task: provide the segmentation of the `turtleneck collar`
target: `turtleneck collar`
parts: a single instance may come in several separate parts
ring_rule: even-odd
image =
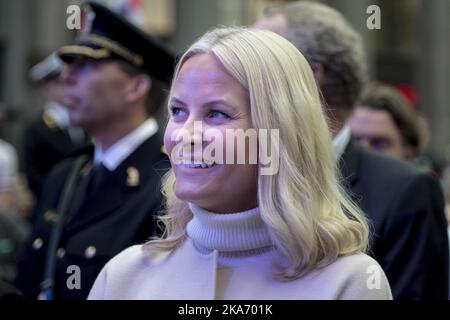
[[[272,245],[268,230],[260,216],[260,212],[258,207],[247,211],[235,213],[219,214],[207,211],[194,204],[189,203],[189,207],[193,214],[193,219],[187,224],[187,233],[189,237],[193,242],[197,249],[206,253],[216,250],[219,252],[219,256],[226,256],[254,254],[268,251]]]

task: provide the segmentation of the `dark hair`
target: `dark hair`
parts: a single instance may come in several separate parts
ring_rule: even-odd
[[[423,147],[424,139],[421,127],[419,117],[413,108],[397,89],[389,85],[377,83],[374,83],[367,86],[363,93],[359,102],[359,107],[367,108],[373,110],[378,110],[387,112],[392,118],[400,132],[404,145],[416,148],[419,153]]]
[[[349,112],[353,109],[367,80],[367,68],[364,49],[360,35],[350,25],[343,15],[331,7],[320,3],[304,1],[272,6],[266,9],[265,16],[272,16],[281,13],[285,18],[288,25],[286,32],[283,36],[291,42],[306,58],[313,68],[314,64],[322,65],[325,76],[324,82],[320,88],[326,104],[334,107],[338,107]]]

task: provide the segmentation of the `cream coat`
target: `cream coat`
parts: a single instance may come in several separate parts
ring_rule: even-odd
[[[300,299],[393,299],[386,277],[376,261],[366,255],[361,254],[340,258],[334,263],[303,278],[286,282],[275,281],[270,275],[271,265],[271,255],[266,253],[244,258],[236,258],[227,265],[234,271],[226,276],[220,271],[224,268],[218,264],[218,252],[214,251],[209,254],[201,254],[188,238],[181,247],[169,254],[162,254],[150,260],[142,250],[142,246],[134,246],[127,249],[111,260],[100,273],[89,295],[89,299],[138,299],[190,300],[229,299],[268,299],[272,300],[281,299],[285,300]],[[217,290],[224,286],[227,290]]]

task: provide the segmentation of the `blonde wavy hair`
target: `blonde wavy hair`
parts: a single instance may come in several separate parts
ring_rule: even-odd
[[[333,262],[339,257],[364,252],[368,242],[368,230],[365,217],[345,194],[340,185],[330,135],[316,84],[309,64],[297,49],[285,39],[269,31],[247,28],[219,28],[207,33],[194,43],[180,59],[175,71],[172,89],[182,66],[191,56],[208,53],[213,54],[239,83],[247,89],[249,96],[252,122],[255,129],[279,129],[280,143],[277,151],[280,157],[279,172],[274,175],[258,175],[258,202],[262,218],[268,228],[275,250],[279,255],[274,261],[276,267],[275,278],[281,280],[295,279]],[[144,245],[144,250],[149,254],[176,249],[186,238],[186,225],[192,217],[188,204],[175,196],[173,188],[176,178],[171,170],[165,178],[163,185],[167,211],[160,219],[166,228],[163,236]]]

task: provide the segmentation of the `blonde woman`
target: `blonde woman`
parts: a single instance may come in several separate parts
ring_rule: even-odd
[[[362,213],[345,196],[339,185],[329,132],[312,72],[307,62],[297,49],[286,40],[272,32],[245,28],[220,28],[206,34],[193,44],[181,58],[175,72],[169,100],[170,115],[165,136],[165,147],[171,159],[172,169],[166,177],[164,191],[167,201],[167,213],[162,217],[165,227],[165,235],[140,246],[133,246],[112,259],[99,275],[90,293],[89,299],[391,299],[389,284],[376,261],[364,254],[368,241],[367,224]],[[195,152],[183,152],[179,161],[180,143],[187,147],[201,145],[201,152],[218,139],[208,139],[207,129],[223,135],[225,148],[214,153],[245,152],[246,164],[212,162]],[[240,130],[278,130],[279,142],[274,134],[269,143],[258,140],[258,164],[249,162],[251,147],[237,148],[234,139],[227,139],[226,131]],[[276,172],[262,174],[262,145],[272,145],[279,161]],[[180,142],[181,131],[190,133],[189,141]]]

